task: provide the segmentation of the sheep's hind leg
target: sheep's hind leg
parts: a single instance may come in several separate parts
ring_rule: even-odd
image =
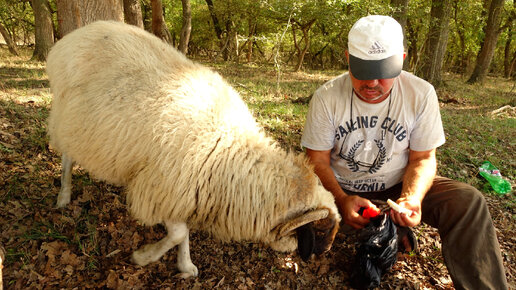
[[[177,265],[178,269],[183,273],[187,273],[196,276],[198,275],[198,271],[197,267],[193,264],[190,257],[189,244],[189,235],[188,232],[184,240],[180,243],[178,248]]]
[[[71,199],[72,179],[72,173],[73,161],[70,157],[63,153],[62,158],[62,167],[61,184],[61,188],[57,198],[57,208],[61,208],[65,206],[69,203]]]
[[[166,222],[165,224],[168,233],[166,237],[155,243],[146,245],[133,253],[132,257],[132,261],[140,266],[144,266],[150,263],[158,260],[169,250],[175,246],[179,245],[178,249],[177,264],[179,270],[183,273],[189,274],[193,276],[198,276],[198,269],[191,261],[189,249],[189,231],[186,224],[182,222],[178,223]]]

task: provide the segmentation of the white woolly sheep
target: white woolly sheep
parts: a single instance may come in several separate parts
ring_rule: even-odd
[[[146,245],[132,254],[133,261],[142,266],[157,260],[172,247],[179,245],[177,266],[181,272],[197,276],[198,270],[191,261],[189,251],[189,229],[202,230],[223,241],[257,241],[270,245],[274,250],[291,251],[296,249],[296,236],[302,258],[306,259],[313,252],[319,254],[329,249],[336,233],[340,219],[332,194],[324,189],[303,155],[296,156],[281,149],[263,132],[238,94],[215,72],[191,61],[169,45],[142,29],[121,23],[101,21],[75,30],[56,43],[48,57],[47,70],[53,97],[48,127],[51,146],[62,153],[63,172],[57,207],[63,207],[70,201],[72,163],[77,162],[95,178],[125,187],[129,213],[146,225],[165,223],[168,235],[157,243]]]

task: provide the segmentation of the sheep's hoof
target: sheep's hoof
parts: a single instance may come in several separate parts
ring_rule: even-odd
[[[64,195],[60,193],[58,196],[56,205],[58,209],[59,208],[62,208],[69,204],[71,200],[70,194],[66,195]]]
[[[190,276],[197,277],[198,275],[198,269],[193,263],[189,262],[182,265],[181,266],[178,262],[177,268],[178,266],[179,271],[183,273],[182,277],[187,278],[192,277]]]

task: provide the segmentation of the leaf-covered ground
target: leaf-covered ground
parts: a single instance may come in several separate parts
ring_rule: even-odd
[[[0,65],[0,246],[5,247],[5,261],[3,267],[3,284],[8,289],[98,288],[139,289],[204,289],[211,288],[234,289],[313,289],[348,289],[354,254],[355,233],[344,231],[339,232],[331,251],[318,258],[313,257],[308,263],[302,262],[296,253],[278,253],[259,244],[247,243],[222,243],[200,232],[191,233],[190,245],[192,260],[199,268],[200,276],[185,278],[176,270],[176,250],[171,250],[159,261],[142,268],[129,262],[131,253],[146,243],[157,241],[166,234],[162,226],[144,227],[129,216],[125,207],[123,189],[90,179],[87,173],[76,166],[74,171],[72,203],[64,209],[55,209],[55,201],[60,185],[60,157],[48,145],[45,131],[50,97],[43,64],[24,65],[19,62]],[[401,255],[393,268],[382,279],[381,289],[449,289],[453,287],[440,253],[440,240],[436,230],[421,224],[414,229],[419,241],[419,252]],[[516,243],[514,201],[514,195],[497,196],[485,194],[497,229],[509,282],[515,288],[516,262],[515,247]],[[502,118],[515,118],[513,114]],[[508,162],[514,165],[514,159]]]

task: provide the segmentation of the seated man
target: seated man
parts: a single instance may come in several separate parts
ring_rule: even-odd
[[[410,215],[390,211],[393,221],[400,226],[414,227],[422,221],[438,229],[442,240],[442,253],[455,287],[459,289],[507,289],[507,283],[498,242],[487,205],[481,193],[471,186],[447,178],[436,176],[436,148],[444,143],[445,139],[436,92],[431,84],[409,73],[402,70],[404,55],[402,28],[392,17],[374,15],[359,19],[349,31],[347,56],[350,71],[331,80],[316,90],[311,101],[301,143],[314,166],[316,172],[326,189],[333,193],[344,223],[358,229],[363,227],[370,221],[357,214],[360,208],[373,206],[370,199],[395,200],[400,205],[412,211]]]

